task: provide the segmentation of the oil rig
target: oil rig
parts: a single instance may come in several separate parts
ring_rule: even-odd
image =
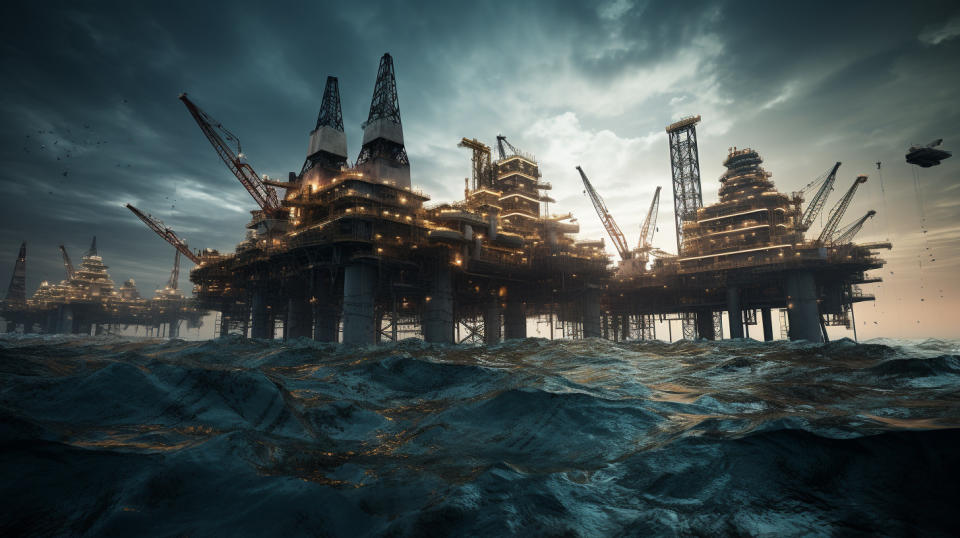
[[[889,243],[856,244],[851,241],[875,211],[843,227],[839,225],[857,189],[868,178],[860,175],[827,215],[827,223],[816,238],[805,236],[833,190],[839,163],[798,193],[778,193],[756,150],[732,148],[724,164],[719,202],[703,206],[696,131],[700,116],[687,117],[667,127],[671,160],[677,255],[652,246],[661,189],[657,187],[642,226],[639,244],[633,249],[582,167],[576,169],[621,262],[612,265],[603,240],[575,240],[580,226],[572,214],[551,214],[551,184],[543,179],[535,157],[518,149],[500,134],[491,146],[475,138],[463,138],[458,144],[471,152],[471,176],[465,179],[463,200],[431,204],[429,196],[414,187],[403,132],[393,60],[387,53],[382,58],[357,160],[349,164],[337,78],[328,76],[315,128],[310,132],[305,163],[284,180],[258,175],[243,154],[238,138],[184,94],[179,97],[219,157],[256,202],[244,239],[230,254],[207,249],[194,252],[172,229],[131,205],[127,208],[195,265],[190,273],[197,309],[217,312],[215,331],[221,336],[236,333],[254,338],[305,338],[356,345],[413,337],[439,343],[488,343],[526,337],[529,324],[547,325],[549,338],[656,339],[656,322],[680,321],[684,338],[722,338],[725,312],[731,339],[749,336],[749,326],[760,323],[764,340],[773,340],[772,310],[779,310],[781,336],[818,342],[827,340],[827,325],[854,327],[852,304],[875,299],[859,286],[880,281],[865,274],[884,265],[875,252],[892,247]]]
[[[95,236],[89,249],[75,268],[64,246],[59,246],[66,278],[55,284],[44,280],[31,298],[26,296],[26,243],[21,244],[10,285],[0,313],[7,323],[7,332],[13,332],[19,327],[25,332],[52,334],[77,334],[81,335],[118,333],[122,329],[144,326],[146,334],[173,338],[178,337],[181,325],[185,323],[188,328],[199,328],[206,313],[197,308],[194,300],[185,297],[178,288],[180,253],[175,254],[174,266],[169,280],[164,288],[156,291],[154,298],[146,299],[141,296],[133,279],[128,279],[118,288],[110,277],[102,258],[99,254]]]

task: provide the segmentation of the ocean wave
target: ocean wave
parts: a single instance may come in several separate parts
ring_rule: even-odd
[[[957,341],[839,341],[824,345],[746,340],[713,342],[512,341],[488,347],[431,345],[411,340],[354,350],[300,339],[285,343],[227,338],[199,343],[150,339],[13,336],[0,338],[0,437],[6,506],[0,524],[3,534],[271,535],[572,534],[951,534],[950,508],[960,497],[956,481],[942,479],[960,472],[960,404]]]

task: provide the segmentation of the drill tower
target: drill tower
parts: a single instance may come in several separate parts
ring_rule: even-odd
[[[364,173],[390,181],[402,188],[411,186],[409,162],[405,148],[399,107],[397,90],[392,56],[384,54],[381,60],[367,121],[363,124],[364,132],[362,147],[356,162],[357,168]]]
[[[668,126],[666,130],[669,140],[677,245],[677,252],[682,254],[684,243],[684,224],[696,218],[696,211],[703,206],[701,186],[698,147],[697,142],[696,125],[700,120],[700,115],[684,118]]]
[[[347,145],[342,116],[338,79],[332,76],[328,76],[315,128],[310,134],[308,155],[300,174],[300,180],[309,184],[324,185],[347,164]]]
[[[26,302],[26,241],[21,244],[15,264],[13,273],[5,299],[5,306],[8,308],[16,308],[25,306]]]

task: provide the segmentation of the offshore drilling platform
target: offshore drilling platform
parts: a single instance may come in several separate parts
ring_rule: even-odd
[[[8,333],[20,326],[24,332],[37,332],[49,334],[79,334],[84,335],[117,333],[132,326],[145,328],[146,335],[177,337],[181,326],[185,321],[187,328],[199,328],[206,313],[198,308],[195,301],[184,296],[178,288],[180,252],[176,251],[174,266],[166,286],[158,290],[153,298],[147,300],[141,296],[133,279],[128,279],[118,288],[110,277],[94,238],[89,249],[75,268],[64,246],[59,246],[66,278],[57,283],[42,281],[32,297],[26,297],[26,242],[21,245],[8,291],[0,314],[6,320]]]
[[[853,327],[852,304],[874,298],[861,292],[859,285],[880,281],[865,274],[885,263],[874,253],[890,243],[855,244],[851,241],[874,211],[846,226],[839,225],[856,190],[867,178],[860,175],[828,214],[826,225],[816,239],[804,237],[833,190],[839,163],[800,193],[778,193],[756,150],[732,148],[724,164],[719,203],[703,206],[696,135],[697,116],[668,125],[677,236],[677,255],[652,247],[659,202],[659,186],[644,220],[639,245],[633,250],[583,169],[578,168],[583,184],[622,261],[612,269],[602,241],[575,241],[579,226],[571,215],[549,214],[551,184],[542,179],[537,161],[499,135],[493,147],[471,137],[458,144],[472,153],[472,172],[461,201],[428,205],[429,197],[413,187],[405,146],[392,58],[386,53],[381,60],[360,152],[354,164],[349,165],[337,79],[329,76],[302,170],[281,181],[257,175],[240,150],[239,140],[183,94],[180,98],[217,153],[257,203],[243,241],[228,255],[209,249],[195,252],[166,225],[130,205],[130,210],[192,262],[196,310],[218,311],[216,330],[220,336],[236,333],[257,338],[313,338],[320,341],[365,344],[410,337],[441,343],[486,342],[526,337],[530,321],[547,325],[550,338],[654,339],[656,322],[679,320],[684,338],[721,338],[724,311],[732,338],[748,336],[750,325],[761,324],[764,340],[773,340],[772,310],[778,310],[782,337],[824,342],[829,324]]]

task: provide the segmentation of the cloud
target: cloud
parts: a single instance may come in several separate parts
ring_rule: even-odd
[[[941,25],[926,28],[918,35],[917,39],[922,42],[931,45],[937,45],[943,42],[950,40],[960,35],[960,17],[953,17]]]

